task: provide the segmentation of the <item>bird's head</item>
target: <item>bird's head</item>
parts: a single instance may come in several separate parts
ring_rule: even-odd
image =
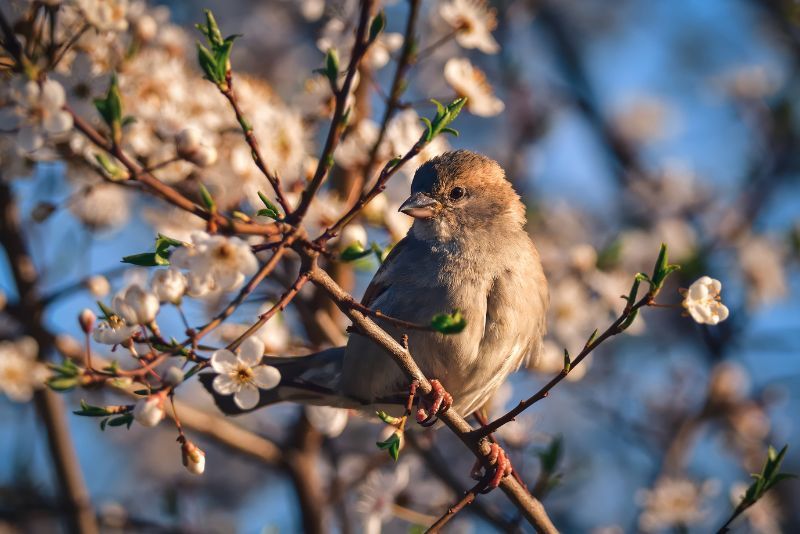
[[[411,188],[411,195],[400,207],[400,211],[416,219],[412,231],[418,238],[445,240],[478,230],[490,232],[500,229],[505,231],[521,229],[525,222],[525,208],[505,176],[503,169],[494,160],[470,151],[459,150],[445,153],[428,161],[416,171]]]

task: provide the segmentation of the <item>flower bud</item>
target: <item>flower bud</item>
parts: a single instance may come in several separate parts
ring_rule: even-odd
[[[205,467],[205,452],[188,440],[184,440],[181,447],[182,457],[182,463],[190,473],[197,475],[203,474]]]
[[[90,309],[86,308],[81,311],[79,315],[79,323],[84,333],[88,334],[92,332],[95,322],[97,318],[95,314]]]
[[[142,425],[148,427],[154,427],[165,417],[164,404],[164,396],[161,394],[153,394],[144,399],[140,399],[135,406],[133,413],[134,419]]]
[[[181,383],[184,379],[185,373],[179,366],[173,366],[168,368],[164,374],[163,383],[170,386],[175,386]]]
[[[86,279],[86,287],[93,296],[98,297],[104,297],[110,292],[110,285],[106,277],[101,275],[96,275]]]
[[[178,152],[180,155],[189,154],[197,150],[201,144],[201,135],[199,130],[190,127],[183,130],[176,136],[176,143]]]

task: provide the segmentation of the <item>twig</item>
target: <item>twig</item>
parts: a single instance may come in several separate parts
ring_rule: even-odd
[[[357,69],[370,44],[365,37],[373,1],[369,0],[362,1],[360,16],[349,64],[342,87],[336,93],[336,101],[334,113],[323,150],[314,175],[311,181],[302,194],[301,200],[296,210],[287,217],[287,223],[296,224],[301,221],[307,212],[313,199],[327,176],[333,164],[333,155],[345,126],[343,119],[348,98]]]
[[[454,505],[447,510],[426,532],[429,534],[433,534],[437,533],[459,512],[474,501],[480,488],[481,490],[482,483],[479,482],[465,493],[463,497]]]
[[[96,130],[69,107],[65,104],[64,109],[72,116],[75,127],[85,135],[91,142],[117,159],[130,172],[130,178],[141,183],[147,187],[155,194],[168,202],[205,220],[214,222],[219,228],[231,233],[267,236],[279,234],[288,228],[281,223],[272,223],[267,225],[238,221],[227,218],[217,213],[212,213],[204,209],[187,198],[175,189],[160,181],[127,156],[121,148],[108,141]]]
[[[404,34],[404,42],[392,82],[377,139],[371,148],[368,161],[364,168],[364,175],[363,180],[365,184],[370,180],[377,160],[377,155],[385,137],[388,125],[399,106],[400,98],[404,91],[404,81],[406,72],[416,60],[414,51],[416,42],[414,34],[419,11],[419,0],[409,0],[409,13]]]
[[[219,89],[232,106],[238,122],[241,127],[245,140],[251,149],[251,153],[253,160],[258,168],[266,178],[272,187],[278,201],[286,214],[290,213],[291,207],[283,192],[280,181],[280,176],[275,172],[269,169],[264,159],[257,139],[254,133],[252,126],[245,117],[237,99],[233,86],[232,75],[229,70],[226,79],[227,84]]]
[[[314,245],[323,246],[329,240],[336,236],[359,212],[363,207],[385,189],[386,184],[391,177],[406,163],[420,152],[428,142],[420,139],[414,145],[399,161],[393,160],[386,163],[378,179],[372,188],[367,192],[361,195],[354,205],[337,221],[331,226],[326,229],[319,237],[314,240]]]
[[[587,343],[579,354],[572,360],[571,365],[560,372],[532,396],[522,401],[518,405],[502,416],[496,419],[475,432],[481,436],[486,436],[494,432],[507,423],[512,421],[522,412],[537,402],[547,397],[551,389],[564,379],[567,375],[604,341],[624,331],[622,325],[636,312],[641,308],[652,304],[654,297],[652,290],[633,305],[628,304],[618,318],[604,332]]]

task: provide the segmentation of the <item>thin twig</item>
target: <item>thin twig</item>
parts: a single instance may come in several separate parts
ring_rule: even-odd
[[[322,154],[319,160],[314,176],[303,192],[300,203],[297,208],[286,220],[291,223],[296,224],[301,221],[307,212],[313,199],[317,193],[333,165],[333,155],[345,126],[343,118],[345,114],[346,106],[354,78],[361,60],[364,56],[370,44],[366,38],[366,33],[373,2],[372,0],[362,0],[360,16],[349,64],[342,87],[336,93],[336,102],[334,112]]]
[[[269,169],[261,152],[260,146],[256,137],[252,126],[245,116],[240,106],[235,92],[233,86],[233,79],[230,70],[226,77],[226,84],[219,89],[229,102],[233,109],[245,139],[250,148],[253,160],[258,168],[268,181],[272,187],[278,201],[283,209],[285,214],[289,214],[291,210],[291,206],[285,196],[281,186],[280,177],[275,171]]]
[[[623,331],[622,326],[630,317],[642,307],[652,305],[655,294],[651,291],[633,305],[627,305],[617,319],[601,334],[585,345],[582,351],[571,361],[571,365],[560,372],[532,396],[522,401],[518,405],[502,416],[496,419],[477,431],[477,435],[486,436],[494,432],[507,423],[512,421],[522,412],[537,402],[547,397],[551,389],[564,379],[568,374],[602,343],[609,338],[619,334]]]

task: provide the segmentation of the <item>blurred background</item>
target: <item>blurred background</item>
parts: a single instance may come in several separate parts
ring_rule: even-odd
[[[800,4],[790,0],[614,0],[510,1],[419,1],[416,63],[408,70],[408,88],[378,139],[412,3],[385,1],[387,28],[359,71],[353,115],[339,149],[332,178],[310,214],[311,234],[343,213],[350,195],[391,156],[405,152],[423,132],[419,117],[434,115],[430,99],[469,95],[470,106],[454,123],[461,136],[441,138],[403,170],[356,224],[369,241],[386,248],[403,236],[409,223],[397,212],[417,164],[449,147],[477,150],[499,161],[529,207],[529,230],[542,256],[552,290],[546,355],[537,366],[516,373],[487,407],[495,417],[530,395],[561,369],[564,347],[576,354],[594,329],[607,327],[619,312],[635,272],[651,270],[661,242],[669,244],[670,260],[683,266],[658,300],[678,308],[647,308],[629,331],[604,345],[538,404],[498,433],[515,467],[563,532],[710,532],[720,527],[763,462],[768,445],[789,446],[783,470],[799,473],[800,327],[797,274],[800,245],[800,160],[796,147],[800,125]],[[132,187],[103,181],[88,143],[78,134],[44,125],[22,140],[21,109],[12,92],[21,77],[3,61],[0,118],[0,173],[2,224],[0,363],[0,532],[68,531],[74,507],[64,500],[66,489],[85,491],[101,529],[110,532],[414,532],[440,515],[469,487],[470,455],[447,430],[413,432],[396,464],[374,446],[384,429],[374,417],[281,405],[224,421],[196,380],[181,387],[176,397],[186,407],[187,433],[207,454],[206,473],[198,478],[183,470],[173,425],[99,429],[98,420],[72,415],[83,398],[95,405],[131,403],[112,388],[45,393],[33,359],[59,361],[82,350],[78,313],[148,275],[118,262],[125,255],[151,250],[156,231],[181,240],[203,224]],[[48,13],[59,12],[55,42],[73,44],[48,77],[62,84],[68,104],[87,120],[101,124],[89,98],[104,94],[112,71],[118,71],[126,114],[136,119],[125,131],[126,149],[167,183],[192,196],[203,182],[222,209],[254,212],[268,186],[253,165],[232,113],[213,85],[201,79],[194,47],[203,7],[212,8],[225,35],[239,33],[231,60],[240,97],[265,153],[295,196],[316,163],[331,113],[329,89],[317,70],[333,45],[346,65],[359,5],[350,0],[159,2],[9,1],[0,6],[13,31],[30,42]],[[260,333],[269,354],[298,354],[344,341],[347,321],[311,287]],[[800,485],[787,480],[734,524],[733,532],[800,532]],[[501,532],[531,529],[498,492],[481,497],[447,527],[453,532]],[[679,291],[703,274],[720,280],[731,318],[712,328],[681,315]],[[230,340],[292,281],[298,264],[289,258],[220,330],[214,342]],[[216,163],[201,169],[174,158],[174,135],[187,125],[201,129],[219,153]],[[330,269],[358,297],[378,265],[373,257]],[[203,324],[235,295],[218,294],[183,305],[190,325]],[[180,339],[185,329],[172,307],[158,317],[163,332]],[[97,355],[131,366],[122,349],[94,344]]]

